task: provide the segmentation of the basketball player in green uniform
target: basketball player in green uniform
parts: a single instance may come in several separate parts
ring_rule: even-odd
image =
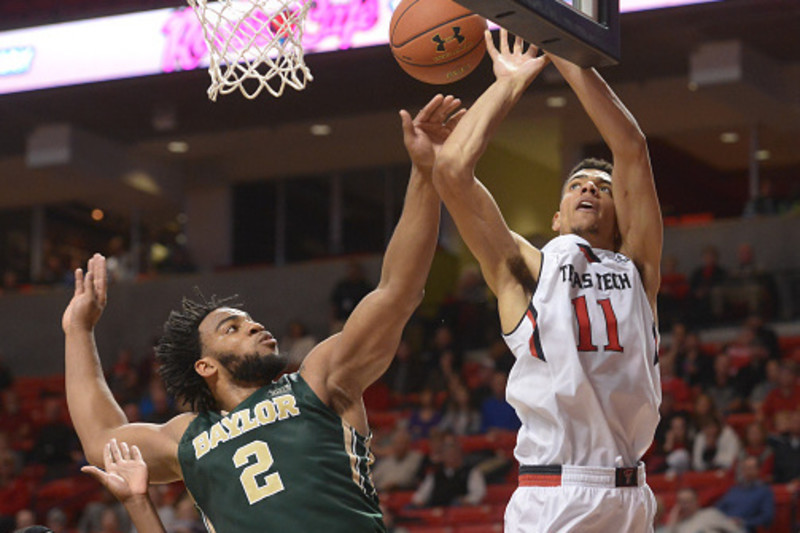
[[[458,99],[437,95],[413,118],[401,110],[404,142],[413,164],[403,211],[385,254],[379,285],[354,310],[341,332],[321,342],[309,353],[299,371],[274,381],[288,362],[270,333],[244,311],[224,300],[184,301],[180,310],[171,312],[157,354],[166,387],[177,399],[190,404],[195,412],[181,414],[164,424],[130,424],[111,394],[103,376],[93,332],[107,302],[105,259],[97,253],[89,262],[86,273],[76,270],[75,293],[61,320],[66,340],[66,388],[69,411],[89,462],[102,466],[104,445],[113,438],[137,446],[149,468],[152,482],[183,480],[204,516],[209,531],[232,533],[255,531],[348,533],[385,531],[370,474],[369,428],[361,393],[388,368],[406,323],[421,300],[437,241],[441,202],[430,180],[437,151],[463,114]]]

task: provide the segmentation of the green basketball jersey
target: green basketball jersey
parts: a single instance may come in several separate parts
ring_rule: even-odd
[[[217,412],[202,412],[188,427],[179,444],[178,454],[186,487],[201,509],[209,529],[218,533],[284,532],[297,533],[310,532],[341,533],[386,532],[370,475],[371,456],[368,439],[360,435],[319,399],[299,374],[282,376],[278,381],[258,390],[225,416]]]

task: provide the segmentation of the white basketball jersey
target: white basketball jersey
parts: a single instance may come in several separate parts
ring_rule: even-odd
[[[549,242],[542,250],[543,258],[538,283],[527,312],[513,332],[503,337],[517,359],[509,375],[507,398],[522,422],[514,454],[520,464],[535,465],[561,464],[610,467],[635,465],[650,446],[658,421],[661,389],[657,358],[658,337],[654,319],[638,270],[630,259],[616,252],[591,248],[586,240],[576,235],[562,235]]]

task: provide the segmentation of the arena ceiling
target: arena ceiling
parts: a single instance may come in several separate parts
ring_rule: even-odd
[[[136,206],[146,220],[163,221],[181,210],[182,189],[195,183],[246,180],[327,172],[340,169],[398,163],[404,160],[397,109],[417,109],[439,90],[448,90],[470,103],[492,80],[489,58],[467,79],[447,87],[427,86],[408,77],[398,68],[386,46],[308,56],[307,60],[315,79],[304,92],[290,91],[277,99],[264,94],[253,102],[233,94],[213,103],[206,98],[207,73],[195,71],[0,96],[0,207],[16,207],[75,200],[125,212]],[[654,156],[676,161],[660,189],[667,190],[668,201],[677,202],[689,187],[696,189],[704,174],[715,176],[706,187],[724,187],[725,178],[746,176],[750,165],[750,134],[758,131],[758,148],[769,150],[769,158],[759,163],[761,173],[800,178],[800,21],[800,4],[795,0],[724,0],[716,3],[626,14],[622,18],[622,64],[601,71],[635,115],[654,146]],[[597,144],[599,137],[553,68],[533,85],[499,134],[500,141],[524,152],[526,134],[534,135],[537,117],[558,119],[567,145]],[[37,127],[64,122],[84,134],[91,152],[75,164],[53,168],[30,169],[25,160],[26,142]],[[739,79],[690,88],[692,56],[734,43],[743,52]],[[157,195],[131,189],[121,178],[140,168],[154,174],[161,189]],[[188,141],[190,148],[185,154],[171,154],[165,147],[172,140]],[[330,124],[332,133],[324,138],[310,135],[311,124]],[[746,190],[716,195],[711,201],[741,201]],[[564,95],[566,107],[548,108],[546,98]],[[738,133],[739,141],[727,145],[719,140],[724,132]],[[682,176],[681,165],[696,169]]]

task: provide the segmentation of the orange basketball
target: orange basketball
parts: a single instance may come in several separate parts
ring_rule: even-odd
[[[474,70],[485,54],[484,31],[487,27],[485,19],[450,0],[402,0],[393,13],[390,25],[390,45],[393,55],[400,65],[408,74],[421,81],[432,84],[446,84],[460,80]]]

